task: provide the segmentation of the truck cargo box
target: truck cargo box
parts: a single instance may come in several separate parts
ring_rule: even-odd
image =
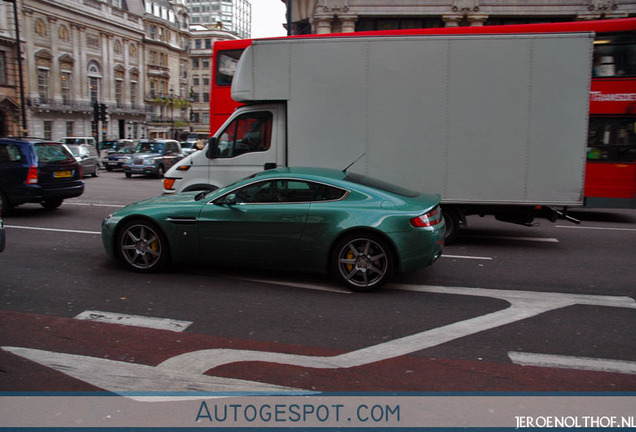
[[[232,98],[244,102],[284,102],[287,110],[286,163],[291,166],[321,166],[341,169],[364,154],[353,170],[389,180],[413,189],[441,193],[444,203],[528,205],[582,205],[593,43],[593,33],[470,35],[383,37],[311,38],[256,40],[242,55],[232,87]]]

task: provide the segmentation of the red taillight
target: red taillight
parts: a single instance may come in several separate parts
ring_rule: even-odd
[[[37,167],[33,166],[32,165],[29,169],[27,176],[26,183],[27,185],[32,184],[38,184],[38,171]]]
[[[441,223],[442,219],[442,215],[439,207],[435,207],[434,209],[424,214],[414,218],[410,219],[410,224],[415,227],[431,227]]]

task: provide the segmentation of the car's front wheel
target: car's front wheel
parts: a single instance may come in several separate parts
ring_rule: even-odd
[[[338,242],[334,249],[332,260],[332,270],[337,279],[353,291],[367,292],[379,288],[392,276],[395,264],[391,250],[386,241],[379,236],[371,233],[360,233],[346,236]]]
[[[141,272],[154,272],[159,270],[167,264],[169,257],[168,243],[164,235],[158,227],[153,222],[142,220],[135,220],[127,223],[120,229],[117,238],[117,248],[120,259],[124,265],[133,270]]]

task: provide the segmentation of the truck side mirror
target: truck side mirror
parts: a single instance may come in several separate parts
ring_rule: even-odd
[[[218,139],[215,137],[211,137],[208,142],[208,144],[206,153],[206,157],[209,159],[214,159],[218,158]]]

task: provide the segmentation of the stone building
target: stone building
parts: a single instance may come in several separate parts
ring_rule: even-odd
[[[537,1],[467,0],[387,0],[370,2],[366,0],[289,0],[292,8],[292,33],[297,34],[319,34],[362,31],[454,26],[471,26],[583,20],[626,17],[636,15],[636,3],[632,0],[569,0]]]
[[[6,2],[0,2],[0,136],[17,136],[22,135],[22,129],[21,106],[19,88],[19,77],[17,55],[17,49],[13,10],[13,4]]]
[[[95,0],[22,0],[20,23],[22,36],[29,135],[56,140],[64,136],[96,136],[100,139],[135,136],[147,118],[143,99],[145,56],[142,43],[144,36],[143,11],[140,0],[111,0],[107,2]],[[96,103],[106,107],[108,115],[102,122],[95,116],[94,107]]]
[[[179,140],[182,134],[187,134],[189,127],[189,55],[188,51],[189,39],[189,27],[188,12],[185,0],[170,1],[166,0],[144,0],[144,34],[143,45],[146,61],[145,70],[147,82],[145,100],[150,112],[146,133],[148,138],[171,138]]]

